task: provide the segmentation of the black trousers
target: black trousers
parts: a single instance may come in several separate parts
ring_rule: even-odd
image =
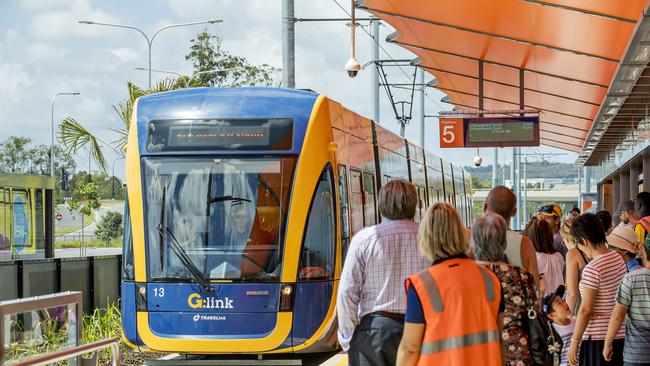
[[[403,324],[395,320],[388,318],[379,316],[365,318],[356,329],[350,342],[350,348],[348,352],[348,360],[350,366],[392,366],[396,364],[396,359],[398,347],[403,333]]]
[[[582,340],[581,343],[579,353],[579,364],[582,366],[606,366],[604,365],[618,366],[623,365],[623,357],[624,339],[615,339],[612,344],[613,357],[611,361],[606,361],[602,355],[604,344],[604,340],[592,340],[590,337],[589,340]]]

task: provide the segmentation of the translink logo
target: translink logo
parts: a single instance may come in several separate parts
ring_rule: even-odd
[[[224,299],[220,299],[212,297],[206,297],[204,300],[201,295],[196,293],[192,293],[188,298],[187,302],[189,307],[195,309],[203,308],[204,309],[233,309],[233,300],[226,297]]]

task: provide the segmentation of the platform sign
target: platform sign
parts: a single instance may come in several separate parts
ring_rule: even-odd
[[[460,148],[465,147],[464,140],[464,118],[440,118],[440,148]]]
[[[500,117],[496,118],[440,118],[440,148],[455,147],[508,147],[539,146],[539,117]]]

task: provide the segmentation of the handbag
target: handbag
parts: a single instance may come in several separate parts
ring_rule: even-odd
[[[524,300],[527,310],[526,314],[522,316],[522,322],[527,333],[530,353],[531,353],[532,365],[539,366],[555,366],[559,365],[559,361],[560,351],[562,346],[561,339],[543,312],[536,311],[534,299],[529,292],[528,284],[524,281],[520,267],[515,267],[524,293]]]

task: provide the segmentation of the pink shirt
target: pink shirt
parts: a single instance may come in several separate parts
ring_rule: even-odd
[[[542,253],[536,252],[538,271],[544,274],[543,278],[545,287],[545,294],[547,294],[555,291],[559,286],[564,284],[564,279],[563,270],[565,266],[565,261],[560,252],[556,252],[553,254]]]

